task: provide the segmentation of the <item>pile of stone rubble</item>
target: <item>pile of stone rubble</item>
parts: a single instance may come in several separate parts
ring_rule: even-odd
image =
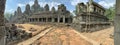
[[[7,43],[9,43],[10,45],[10,43],[22,41],[31,37],[32,37],[32,33],[28,33],[25,31],[19,28],[14,24],[9,25],[11,26],[6,26],[7,34],[6,33],[7,41],[6,39]]]

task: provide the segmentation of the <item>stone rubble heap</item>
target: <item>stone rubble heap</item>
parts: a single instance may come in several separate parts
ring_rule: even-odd
[[[6,30],[8,30],[7,33],[6,37],[7,35],[7,41],[8,45],[14,42],[16,42],[24,40],[29,38],[32,37],[32,33],[27,33],[27,32],[23,30],[18,28],[15,24],[11,24],[10,27],[7,27],[6,25]]]

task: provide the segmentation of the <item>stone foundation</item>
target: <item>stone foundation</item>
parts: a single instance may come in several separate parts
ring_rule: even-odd
[[[4,26],[0,26],[0,44],[5,45],[6,44],[5,41],[6,43],[5,37],[6,39],[5,34],[5,27]]]
[[[72,24],[72,27],[78,31],[81,32],[93,32],[105,29],[110,27],[110,24],[92,24],[88,25],[84,24]]]

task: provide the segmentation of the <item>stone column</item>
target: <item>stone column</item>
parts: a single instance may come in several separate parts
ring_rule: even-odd
[[[46,18],[46,22],[48,22],[48,18]]]
[[[41,22],[41,19],[39,17],[39,22]]]
[[[41,22],[43,22],[43,18],[41,18]]]
[[[31,22],[31,19],[29,17],[28,22]]]
[[[35,19],[33,17],[33,22],[35,22]]]
[[[65,23],[65,17],[63,17],[63,23]]]
[[[52,22],[54,22],[54,18],[52,18]]]
[[[31,18],[31,22],[33,22],[33,18]]]
[[[60,21],[60,17],[58,17],[58,24]]]
[[[30,19],[29,22],[33,21],[31,20],[33,19],[29,18]]]
[[[37,22],[39,22],[39,18],[37,18]]]
[[[114,36],[114,45],[120,45],[120,0],[116,0],[116,13],[114,23],[115,27]]]

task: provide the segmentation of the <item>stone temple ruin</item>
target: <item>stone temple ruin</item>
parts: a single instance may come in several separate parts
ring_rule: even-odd
[[[109,26],[110,24],[108,20],[110,20],[104,15],[105,11],[105,8],[100,5],[92,0],[88,0],[90,1],[86,3],[88,4],[80,3],[79,2],[77,6],[76,7],[76,16],[72,16],[68,10],[67,10],[65,5],[64,4],[58,5],[58,10],[56,10],[53,6],[51,10],[50,11],[49,6],[47,3],[44,7],[40,7],[39,3],[38,5],[38,0],[35,0],[33,5],[31,6],[28,4],[27,4],[24,12],[22,14],[22,12],[20,7],[17,8],[17,11],[15,11],[14,16],[11,17],[11,21],[9,22],[14,23],[54,23],[52,24],[56,23],[60,23],[69,24],[76,28],[79,28],[79,30],[84,31],[94,31],[98,30],[103,29]]]
[[[67,10],[65,5],[63,4],[62,4],[58,6],[58,10],[55,10],[55,8],[53,6],[50,12],[49,7],[49,5],[47,4],[43,7],[45,8],[39,6],[41,5],[38,4],[38,0],[35,0],[33,5],[32,6],[31,8],[29,4],[27,4],[24,12],[24,13],[21,12],[21,8],[19,7],[18,6],[17,11],[15,11],[14,15],[11,20],[12,23],[25,23],[28,22],[26,23],[30,22],[29,23],[33,22],[31,23],[36,22],[57,22],[60,23],[58,22],[65,23],[72,23],[72,16],[71,16],[69,11]],[[14,18],[13,19],[13,17],[14,17]]]
[[[85,30],[90,31],[88,30],[93,31],[98,30],[106,28],[110,26],[110,23],[108,21],[110,20],[104,15],[105,11],[105,8],[100,5],[97,3],[91,0],[89,0],[89,1],[86,5],[83,3],[78,3],[76,7],[76,15],[77,16],[73,17],[73,23],[77,24],[77,28],[80,27],[81,27],[82,30],[81,31],[83,30],[84,32]],[[78,24],[79,24],[79,25],[78,26]]]

